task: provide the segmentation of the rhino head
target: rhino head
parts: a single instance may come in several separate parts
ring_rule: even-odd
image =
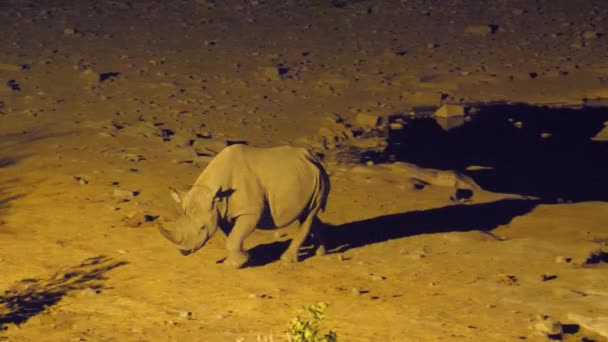
[[[172,188],[171,190],[173,199],[178,203],[179,207],[178,218],[173,222],[158,225],[158,229],[163,236],[175,244],[182,255],[188,255],[196,251],[205,245],[208,240],[215,234],[218,228],[220,219],[220,209],[218,204],[223,198],[221,189],[214,191],[207,187],[203,186],[197,186],[186,193],[180,193]]]

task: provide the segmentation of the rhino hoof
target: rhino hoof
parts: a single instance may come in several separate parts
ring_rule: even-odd
[[[298,256],[291,253],[284,253],[281,257],[281,261],[285,263],[297,263],[298,261]]]
[[[242,268],[247,262],[249,259],[249,257],[247,253],[244,253],[240,254],[231,256],[226,259],[225,264],[226,264],[236,269]]]

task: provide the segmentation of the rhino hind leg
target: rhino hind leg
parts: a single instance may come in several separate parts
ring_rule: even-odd
[[[286,251],[281,255],[281,260],[285,262],[292,263],[298,262],[298,256],[299,250],[303,242],[305,241],[309,234],[312,226],[316,218],[319,209],[315,208],[309,212],[305,219],[301,222],[299,230],[296,235],[292,238],[291,242]]]
[[[326,238],[325,225],[316,215],[312,223],[311,230],[312,237],[315,250],[315,255],[321,256],[326,254]]]

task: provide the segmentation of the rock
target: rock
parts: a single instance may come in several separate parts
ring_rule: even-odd
[[[178,314],[179,317],[185,319],[189,320],[193,319],[193,315],[192,312],[188,311],[179,311]]]
[[[491,25],[471,25],[466,27],[465,32],[465,33],[475,35],[485,36],[491,34],[495,32],[492,27]]]
[[[129,227],[133,227],[134,228],[139,227],[144,223],[148,220],[147,219],[146,215],[141,212],[136,211],[128,214],[122,219],[123,224]]]
[[[23,70],[23,67],[20,65],[8,64],[4,63],[0,63],[0,71],[9,72],[17,72]]]
[[[123,198],[127,198],[136,197],[140,193],[136,191],[124,190],[116,188],[114,189],[113,190],[113,196],[116,197]]]
[[[63,32],[64,36],[72,36],[76,33],[76,29],[72,28],[64,28]]]
[[[563,331],[561,323],[557,320],[554,319],[547,315],[540,315],[536,317],[533,328],[542,334],[549,336],[554,336],[561,335]]]
[[[602,130],[599,132],[593,137],[592,138],[593,141],[608,141],[608,121],[606,121]]]
[[[496,282],[502,284],[510,286],[519,286],[517,277],[513,275],[503,274],[502,273],[495,276],[495,278]]]
[[[443,105],[437,109],[434,114],[436,117],[443,118],[460,117],[465,116],[466,112],[466,107],[459,105],[445,104]]]
[[[555,262],[558,263],[570,263],[572,260],[572,258],[560,256],[556,256],[555,258]]]
[[[581,33],[581,38],[585,40],[593,40],[598,38],[602,36],[602,34],[601,32],[593,31],[585,31]]]
[[[386,277],[374,274],[370,274],[372,280],[375,281],[379,281],[386,280]]]
[[[355,117],[355,121],[356,125],[365,130],[370,130],[375,128],[379,125],[381,118],[380,116],[373,114],[364,113],[360,113]]]
[[[595,318],[586,317],[578,314],[572,313],[568,313],[568,319],[578,324],[584,328],[593,332],[603,337],[608,338],[608,316],[599,317]]]
[[[281,74],[278,68],[274,67],[264,67],[260,68],[259,73],[260,77],[268,81],[278,81],[282,79]]]
[[[89,182],[86,178],[79,176],[74,176],[74,179],[82,185],[87,185]]]
[[[80,73],[80,78],[84,80],[89,83],[95,83],[99,82],[100,77],[99,74],[92,69],[88,68]]]
[[[389,129],[392,130],[402,130],[404,127],[403,123],[398,122],[394,122],[394,123],[389,124]]]

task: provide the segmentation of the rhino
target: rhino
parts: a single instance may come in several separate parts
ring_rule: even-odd
[[[283,146],[267,148],[253,147],[245,144],[235,144],[224,148],[211,160],[188,192],[180,193],[172,189],[172,196],[179,204],[178,217],[175,221],[159,225],[158,229],[163,236],[175,244],[183,255],[188,255],[200,249],[220,229],[227,235],[226,246],[228,256],[225,263],[239,269],[249,261],[249,255],[243,248],[244,240],[257,228],[281,228],[298,221],[300,229],[280,259],[286,262],[297,262],[299,249],[311,232],[317,255],[324,255],[325,249],[322,233],[323,226],[317,216],[325,208],[330,189],[329,176],[318,158],[306,149],[289,146]]]

